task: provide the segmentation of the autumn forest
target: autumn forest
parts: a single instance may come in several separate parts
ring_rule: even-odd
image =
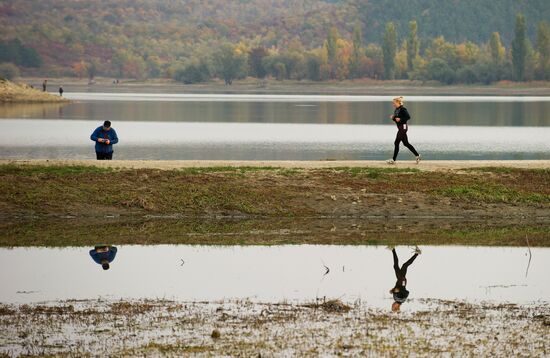
[[[234,80],[246,77],[319,81],[367,78],[390,80],[405,79],[446,83],[492,83],[504,80],[519,81],[550,80],[550,3],[544,0],[522,1],[507,0],[489,1],[458,0],[454,1],[413,0],[402,3],[386,0],[315,1],[311,0],[242,0],[238,1],[204,0],[171,1],[161,0],[102,0],[80,1],[54,0],[7,0],[0,3],[0,76],[9,78],[21,75],[66,76],[92,79],[97,76],[140,79],[155,78],[171,78],[184,83],[205,82],[215,78],[223,79],[229,86]]]

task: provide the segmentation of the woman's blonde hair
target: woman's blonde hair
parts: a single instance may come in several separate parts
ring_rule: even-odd
[[[404,104],[404,100],[402,96],[397,97],[393,98],[393,102],[395,102],[399,104],[399,105],[403,105]]]

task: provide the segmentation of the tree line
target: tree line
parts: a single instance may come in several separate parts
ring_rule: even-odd
[[[61,0],[7,0],[0,3],[0,41],[10,48],[5,51],[0,48],[0,55],[11,53],[0,60],[0,70],[7,67],[11,74],[20,71],[25,75],[44,76],[73,76],[93,78],[97,75],[122,78],[175,78],[186,83],[207,81],[215,77],[222,78],[229,84],[236,78],[244,77],[323,81],[362,78],[391,79],[436,80],[447,83],[486,83],[502,80],[548,80],[547,60],[548,26],[545,21],[550,15],[547,0],[533,0],[525,3],[514,0],[466,0],[442,2],[437,0],[413,0],[397,4],[390,0],[252,0],[233,1],[197,0],[176,1],[154,0],[91,0],[84,2]],[[524,38],[514,32],[515,13],[521,8],[530,21],[524,21]],[[30,58],[32,65],[21,63]],[[499,32],[491,35],[490,28]]]
[[[356,26],[351,39],[342,38],[335,27],[330,28],[323,46],[306,50],[299,41],[291,42],[285,50],[248,45],[245,41],[237,44],[226,43],[208,54],[192,59],[173,71],[173,78],[187,84],[207,81],[215,77],[223,79],[229,86],[233,80],[251,76],[259,79],[270,77],[280,80],[309,80],[314,81],[370,78],[386,80],[405,79],[424,81],[438,81],[446,84],[461,83],[491,83],[502,80],[524,81],[535,80],[550,80],[550,28],[547,22],[539,22],[534,46],[527,36],[525,18],[522,14],[517,14],[513,41],[508,48],[504,46],[498,32],[493,32],[484,44],[479,45],[472,42],[452,43],[439,36],[427,42],[419,38],[417,21],[411,21],[404,41],[399,44],[395,23],[387,22],[382,44],[364,44],[360,25]]]

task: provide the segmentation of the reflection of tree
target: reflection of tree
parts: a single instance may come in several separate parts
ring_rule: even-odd
[[[49,114],[58,114],[60,108],[64,107],[68,103],[18,103],[16,104],[4,105],[0,105],[0,118],[39,118],[50,117]]]

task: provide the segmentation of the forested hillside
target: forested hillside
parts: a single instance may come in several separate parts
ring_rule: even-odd
[[[88,77],[98,75],[139,78],[156,77],[173,77],[188,83],[207,80],[213,76],[224,78],[229,84],[233,78],[246,76],[320,80],[366,77],[379,78],[413,78],[446,82],[489,82],[501,79],[544,79],[547,75],[546,39],[548,26],[540,22],[550,18],[550,2],[546,0],[413,0],[401,1],[379,0],[180,0],[95,0],[79,1],[57,0],[2,0],[0,4],[0,62],[15,64],[23,73]],[[517,34],[517,13],[523,13],[525,41],[520,47],[525,54],[523,67],[527,71],[519,77],[513,70],[512,42]],[[492,60],[497,61],[498,72],[481,79],[479,66],[493,67]],[[426,71],[437,70],[440,75],[433,76]],[[413,32],[411,21],[417,21]]]

